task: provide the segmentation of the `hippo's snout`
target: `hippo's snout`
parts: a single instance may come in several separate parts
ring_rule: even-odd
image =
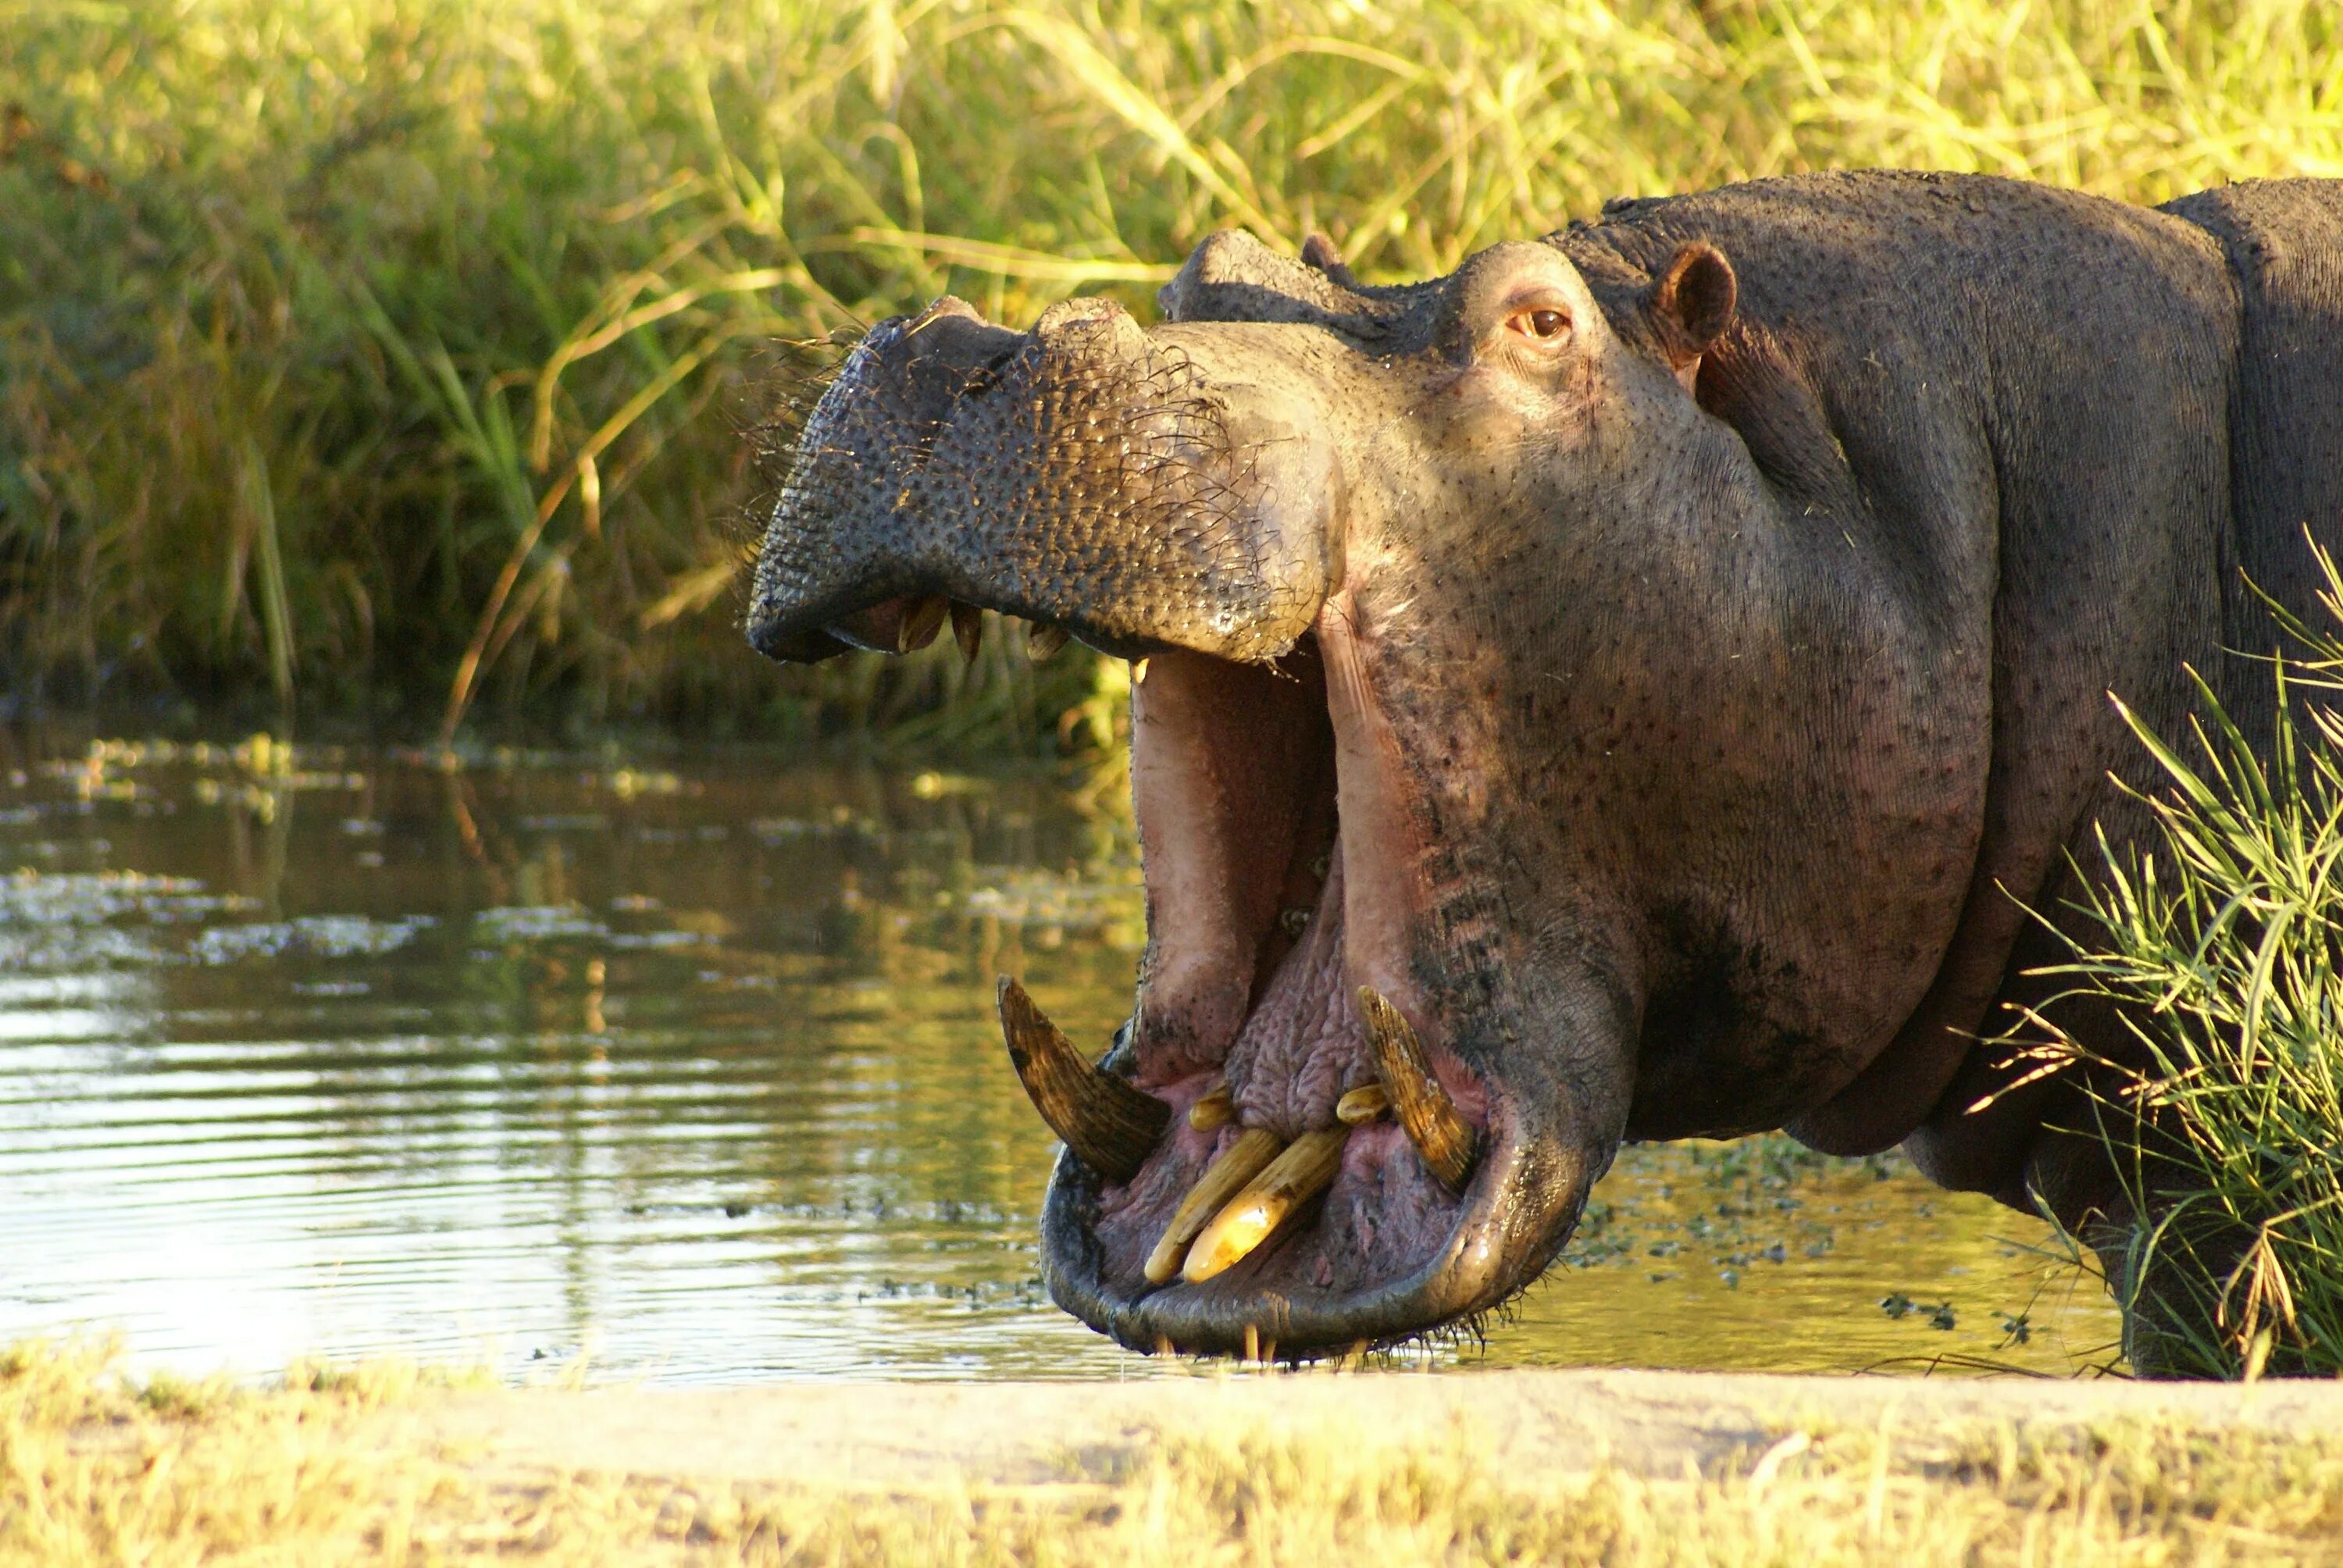
[[[855,350],[809,419],[767,535],[748,623],[751,642],[777,659],[814,660],[858,645],[902,652],[904,631],[933,633],[936,598],[1028,618],[1120,653],[1178,646],[1250,661],[1281,655],[1307,629],[1325,592],[1327,447],[1294,439],[1289,422],[1247,387],[1227,385],[1193,345],[1158,343],[1111,301],[1071,300],[1052,307],[1029,334],[994,327],[950,297],[918,315],[880,323]]]

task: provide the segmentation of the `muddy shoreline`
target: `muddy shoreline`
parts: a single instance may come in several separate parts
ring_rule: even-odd
[[[1121,1473],[1169,1435],[1244,1433],[1405,1452],[1467,1440],[1498,1462],[1509,1483],[1533,1489],[1608,1469],[1658,1480],[1743,1473],[1770,1451],[1856,1431],[1926,1446],[1986,1427],[2090,1431],[2118,1423],[2309,1438],[2343,1431],[2343,1382],[2277,1381],[2252,1386],[2022,1379],[1846,1377],[1622,1371],[1509,1371],[1429,1376],[1400,1372],[1276,1375],[1202,1372],[1190,1379],[1126,1382],[824,1383],[707,1390],[617,1388],[455,1393],[384,1414],[416,1437],[490,1469],[692,1477],[886,1491],[964,1485],[1042,1487],[1074,1476]]]

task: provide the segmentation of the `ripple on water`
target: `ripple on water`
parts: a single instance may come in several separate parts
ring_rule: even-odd
[[[738,757],[654,772],[518,765],[463,775],[369,758],[321,758],[284,775],[253,774],[226,754],[119,750],[0,788],[0,1338],[77,1325],[124,1328],[148,1360],[268,1370],[300,1353],[571,1358],[659,1378],[1122,1376],[1148,1369],[1058,1313],[1040,1291],[1032,1237],[1053,1146],[1001,1064],[989,1013],[993,976],[1015,971],[1078,1037],[1102,1042],[1124,1006],[1143,925],[1128,823],[1035,779],[792,769]],[[2044,1228],[1978,1200],[1936,1193],[1897,1161],[1828,1161],[1774,1140],[1625,1151],[1567,1257],[1488,1337],[1492,1362],[1849,1368],[1950,1352],[2058,1371],[2103,1352],[2114,1322],[2095,1286],[2043,1258]],[[135,789],[103,776],[138,757]]]

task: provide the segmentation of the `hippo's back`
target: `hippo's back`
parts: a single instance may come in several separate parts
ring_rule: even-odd
[[[2251,652],[2269,652],[2277,637],[2243,580],[2247,577],[2297,614],[2318,622],[2318,569],[2303,545],[2304,529],[2330,552],[2343,548],[2343,180],[2292,179],[2248,182],[2202,192],[2167,204],[2163,210],[2208,230],[2224,248],[2239,295],[2240,320],[2237,377],[2231,400],[2232,525],[2225,622],[2229,646]],[[2266,717],[2272,703],[2267,668],[2248,661],[2228,660],[2227,698],[2234,712]]]

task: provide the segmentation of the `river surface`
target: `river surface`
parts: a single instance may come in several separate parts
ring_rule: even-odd
[[[1152,1371],[1054,1309],[1040,1286],[1034,1236],[1053,1141],[1021,1096],[990,1016],[994,976],[1016,973],[1075,1038],[1101,1046],[1126,1007],[1142,930],[1135,850],[1113,779],[812,768],[738,752],[653,760],[502,754],[449,770],[416,757],[246,743],[236,749],[25,740],[0,735],[0,1336],[120,1332],[136,1362],[188,1372],[272,1372],[297,1357],[392,1356],[686,1382],[817,1377],[1134,1377]],[[1425,1364],[1920,1370],[1997,1365],[2062,1373],[2109,1361],[2115,1315],[2038,1221],[1930,1187],[1898,1159],[1825,1161],[1777,1138],[1625,1150],[1566,1258],[1484,1341],[1403,1352]]]

